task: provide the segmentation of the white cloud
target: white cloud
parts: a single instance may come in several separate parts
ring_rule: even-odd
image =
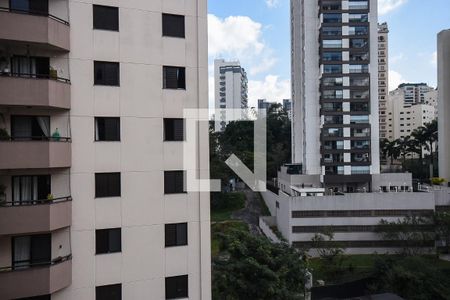
[[[400,84],[408,82],[410,82],[404,78],[399,72],[393,70],[389,70],[389,89],[392,90],[396,89]]]
[[[267,75],[264,79],[260,81],[250,80],[248,84],[249,90],[249,107],[257,107],[257,99],[267,99],[267,101],[275,101],[280,102],[284,99],[288,99],[291,98],[290,88],[290,80],[280,80],[279,76],[271,75]]]
[[[262,40],[262,25],[245,16],[230,16],[224,19],[218,18],[216,15],[208,14],[208,36],[209,56],[217,56],[224,55],[240,57],[252,54],[260,54],[266,46]]]
[[[431,63],[433,66],[437,66],[437,51],[436,51],[432,53],[431,62]]]
[[[394,64],[404,59],[405,57],[403,53],[399,53],[399,54],[394,55],[390,57],[390,63]]]
[[[274,8],[278,6],[279,2],[279,0],[265,0],[267,7],[272,8]]]
[[[383,15],[391,12],[397,9],[406,3],[407,3],[408,0],[378,0],[378,9],[379,15]]]

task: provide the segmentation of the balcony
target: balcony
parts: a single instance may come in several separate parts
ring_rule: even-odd
[[[13,202],[6,202],[0,203],[0,235],[6,235],[27,234],[43,232],[48,232],[67,227],[71,225],[71,212],[72,210],[71,197],[65,197],[51,200],[42,200],[22,202],[18,205]]]
[[[28,140],[0,140],[0,169],[25,169],[48,168],[67,168],[71,166],[71,147],[70,138],[54,138],[46,137],[41,140],[26,139]]]
[[[33,14],[29,12],[16,10],[12,11],[8,8],[0,8],[0,40],[12,42],[27,43],[46,46],[48,50],[70,51],[70,34],[69,23],[63,20],[49,14]]]
[[[59,78],[38,78],[30,76],[13,76],[4,73],[0,75],[0,89],[2,92],[0,95],[0,106],[19,106],[38,107],[62,109],[70,109],[70,84],[68,80]]]
[[[13,267],[0,268],[0,283],[1,299],[13,299],[52,294],[70,285],[72,280],[72,268],[71,255],[59,258],[47,263],[35,265],[25,269],[19,270],[13,270]]]

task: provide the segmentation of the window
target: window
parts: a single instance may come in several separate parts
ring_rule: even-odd
[[[121,173],[95,173],[95,198],[110,197],[121,197]]]
[[[33,14],[37,14],[48,15],[49,9],[48,4],[48,0],[10,0],[10,10],[13,11],[24,12],[28,12]]]
[[[163,69],[163,88],[166,89],[185,89],[186,87],[185,72],[185,68],[183,67],[176,67],[164,66]]]
[[[93,28],[95,29],[115,31],[119,31],[119,9],[116,7],[105,6],[97,5],[93,5]]]
[[[110,62],[94,61],[94,85],[116,86],[120,86],[120,64],[116,62]]]
[[[182,275],[184,276],[166,277],[165,280],[165,285],[166,299],[188,298],[188,275]]]
[[[164,174],[164,193],[167,194],[185,193],[184,184],[184,171],[165,171]]]
[[[11,72],[13,76],[27,77],[36,78],[50,78],[50,59],[47,57],[43,57],[29,56],[31,57],[24,56],[20,56],[14,55],[11,59]]]
[[[96,289],[96,300],[121,300],[122,298],[122,288],[121,284],[112,284],[114,285],[97,286]]]
[[[163,36],[184,38],[185,36],[185,17],[181,15],[165,14],[162,15],[162,20]]]
[[[12,176],[12,205],[20,205],[23,203],[31,203],[35,200],[45,200],[51,192],[51,188],[50,175],[41,175],[37,176]]]
[[[11,116],[11,138],[14,140],[47,140],[50,135],[50,117],[46,116]]]
[[[113,229],[106,229],[96,230],[96,254],[103,254],[121,252],[121,228],[115,228]]]
[[[95,141],[120,141],[120,117],[95,117]]]
[[[23,269],[30,267],[34,265],[41,265],[50,264],[51,260],[51,234],[45,234],[43,235],[38,235],[24,236],[12,237],[12,265],[14,270]]]
[[[188,245],[188,242],[187,223],[179,223],[177,224],[166,224],[165,227],[165,246],[167,247],[182,246]]]
[[[184,119],[165,118],[164,121],[164,140],[167,141],[183,141],[184,139]]]

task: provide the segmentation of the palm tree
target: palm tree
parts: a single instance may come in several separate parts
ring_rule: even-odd
[[[399,140],[390,141],[386,139],[382,141],[381,146],[380,148],[382,152],[382,153],[386,158],[390,156],[390,164],[393,165],[395,160],[399,158],[401,153],[400,149],[398,146]]]
[[[436,143],[438,140],[438,124],[436,119],[431,122],[424,125],[424,130],[425,140],[428,145],[427,148],[429,149],[430,153],[430,178],[434,177],[433,162],[434,164],[434,147]]]
[[[419,160],[421,169],[423,166],[423,151],[424,149],[429,150],[428,147],[426,131],[425,127],[421,126],[414,130],[411,135],[414,139],[417,144],[418,148]]]

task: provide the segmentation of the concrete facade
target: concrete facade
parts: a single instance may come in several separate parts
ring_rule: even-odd
[[[450,129],[450,84],[448,84],[450,77],[450,29],[442,31],[438,35],[438,92],[438,106],[439,116],[438,121],[439,131],[439,167],[440,177],[450,180]]]
[[[378,74],[379,78],[378,89],[379,104],[380,124],[380,139],[383,139],[387,137],[386,110],[387,109],[386,105],[389,93],[389,29],[387,23],[383,23],[378,25]]]
[[[114,1],[49,0],[49,13],[61,19],[60,23],[67,27],[63,42],[59,36],[31,35],[35,27],[19,36],[1,36],[4,32],[0,29],[0,59],[0,72],[8,75],[7,81],[16,79],[8,62],[13,55],[48,57],[50,70],[68,81],[69,92],[50,87],[36,95],[14,93],[21,102],[0,98],[0,128],[11,134],[14,126],[12,120],[16,115],[49,117],[49,134],[59,131],[61,140],[45,136],[52,141],[1,141],[0,170],[0,183],[6,186],[6,202],[14,198],[13,185],[14,176],[50,175],[52,197],[71,196],[70,215],[65,224],[51,216],[60,204],[39,207],[32,205],[22,208],[27,215],[37,214],[45,219],[39,224],[52,238],[51,260],[48,267],[23,279],[16,279],[20,272],[8,271],[8,278],[15,278],[8,298],[29,297],[50,294],[52,299],[76,300],[94,300],[97,286],[122,284],[122,299],[165,299],[165,277],[188,275],[188,299],[211,299],[209,192],[193,192],[166,194],[164,190],[164,171],[183,170],[183,142],[164,141],[164,119],[183,119],[183,109],[208,109],[207,20],[207,0]],[[208,123],[203,122],[197,125],[198,139],[195,143],[195,154],[198,162],[194,170],[203,180],[209,177]],[[120,197],[95,198],[95,173],[120,172]],[[121,228],[121,252],[96,255],[96,230]],[[118,9],[119,31],[93,29],[93,5],[111,6]],[[120,117],[120,138],[116,141],[95,141],[95,117]],[[119,85],[111,86],[94,84],[94,61],[119,63]],[[187,223],[187,246],[165,247],[165,224]],[[185,89],[163,89],[163,66],[185,67]],[[185,38],[163,36],[163,14],[184,16]],[[10,266],[12,259],[11,247],[13,231],[0,234],[0,268]],[[18,292],[17,284],[35,277],[40,273],[50,274],[50,279],[36,280],[41,289],[34,289],[25,295]],[[57,259],[64,256],[70,261],[63,266],[68,276],[56,276],[63,281],[62,286],[54,276]],[[35,74],[26,79],[17,78],[24,90],[41,79]],[[45,19],[50,29],[54,18],[21,14],[32,25],[35,18]],[[8,209],[12,212],[8,217],[14,217],[13,206],[1,207],[1,213]],[[10,147],[22,143],[20,149],[21,157]],[[5,279],[0,285],[0,300],[4,286],[10,282]],[[51,75],[40,83],[57,80]],[[55,102],[55,92],[64,97]],[[8,1],[0,0],[1,6],[8,7]],[[64,164],[52,158],[64,157]],[[21,234],[32,235],[36,232],[32,230]],[[6,87],[2,82],[0,76],[0,88]],[[0,23],[6,22],[2,14]],[[61,150],[59,144],[68,146]],[[13,12],[5,11],[11,17]]]
[[[386,138],[392,141],[396,139],[403,138],[410,135],[414,130],[431,122],[436,118],[437,108],[431,104],[419,103],[412,105],[405,105],[405,93],[402,89],[398,89],[389,93],[389,98],[387,102],[386,121],[387,129]],[[436,103],[436,99],[433,99],[436,93],[432,91],[424,94],[424,99],[427,99],[428,103]]]
[[[214,63],[215,101],[215,131],[224,131],[226,126],[229,122],[225,120],[228,118],[239,118],[244,117],[238,112],[229,115],[229,112],[221,111],[221,109],[248,109],[248,81],[245,69],[241,66],[239,61],[226,61],[222,59],[216,59]]]
[[[355,189],[365,186],[369,189],[370,175],[380,173],[379,152],[378,57],[377,1],[361,1],[356,4],[351,1],[343,1],[339,3],[329,3],[318,1],[308,1],[292,0],[291,5],[292,82],[293,116],[292,163],[302,164],[303,174],[312,175],[320,174],[323,182],[344,189]]]

